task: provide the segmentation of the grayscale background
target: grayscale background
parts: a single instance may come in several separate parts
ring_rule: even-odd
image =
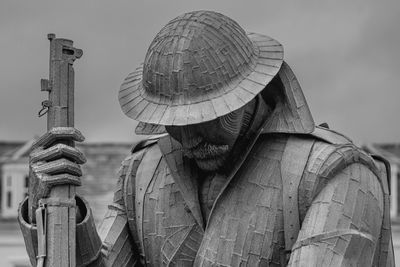
[[[187,11],[207,9],[221,12],[236,20],[245,30],[269,35],[282,43],[285,50],[285,58],[299,79],[316,122],[328,122],[331,127],[346,134],[359,142],[395,142],[400,140],[400,127],[398,121],[400,92],[399,88],[400,52],[400,1],[368,1],[364,0],[348,1],[219,1],[174,1],[22,1],[2,0],[0,4],[0,139],[23,140],[42,133],[45,126],[45,119],[39,119],[36,115],[46,94],[40,92],[39,79],[48,77],[48,59],[49,43],[46,38],[47,33],[54,32],[57,36],[73,39],[75,46],[84,50],[84,56],[75,63],[76,77],[76,127],[82,131],[89,141],[133,141],[135,123],[122,114],[117,99],[118,87],[126,75],[143,61],[148,46],[155,35],[169,20]]]

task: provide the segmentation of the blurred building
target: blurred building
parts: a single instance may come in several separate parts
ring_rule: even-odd
[[[82,186],[78,188],[77,192],[85,197],[89,201],[97,219],[103,215],[107,205],[107,201],[111,201],[112,197],[113,189],[116,184],[116,174],[121,162],[130,152],[132,144],[120,143],[90,143],[88,144],[77,144],[77,147],[83,152],[87,159],[87,161],[82,168],[83,175],[82,180]],[[28,174],[29,170],[28,163],[29,152],[33,141],[23,142],[0,142],[0,219],[9,219],[16,218],[18,205],[27,194],[29,183],[29,178]]]
[[[28,158],[27,154],[32,142],[30,141],[25,143],[21,142],[0,142],[0,218],[7,219],[16,218],[16,210],[20,201],[25,197],[29,183],[28,174]]]

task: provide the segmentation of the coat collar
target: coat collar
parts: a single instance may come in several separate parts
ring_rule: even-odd
[[[199,225],[204,229],[204,223],[202,215],[199,201],[198,196],[198,185],[197,181],[199,173],[192,166],[191,160],[183,156],[181,144],[174,139],[168,135],[167,135],[159,139],[158,144],[165,160],[171,172],[172,177],[178,186],[187,205]]]
[[[314,121],[299,83],[293,72],[287,63],[284,61],[278,74],[283,86],[280,87],[284,89],[279,92],[268,91],[268,86],[262,93],[263,98],[274,98],[275,106],[273,113],[268,118],[263,128],[262,133],[283,133],[306,134],[313,133],[315,126]]]

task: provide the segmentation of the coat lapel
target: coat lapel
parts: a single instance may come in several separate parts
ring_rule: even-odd
[[[161,151],[164,157],[171,172],[172,176],[174,180],[178,185],[184,199],[187,205],[200,227],[204,230],[204,223],[198,197],[198,184],[197,180],[198,174],[195,169],[191,168],[190,160],[183,156],[182,149],[180,143],[176,141],[168,135],[161,138],[158,142]]]
[[[261,96],[258,96],[255,114],[251,123],[248,131],[239,144],[234,148],[234,152],[232,156],[232,162],[234,162],[233,166],[230,171],[227,177],[227,180],[218,195],[214,202],[211,210],[207,219],[207,225],[208,225],[217,204],[218,204],[219,200],[226,189],[246,159],[251,150],[256,142],[263,129],[263,126],[265,122],[265,119],[268,115],[270,111]]]

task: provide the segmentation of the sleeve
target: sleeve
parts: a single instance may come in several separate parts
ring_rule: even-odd
[[[335,175],[314,198],[306,214],[297,239],[293,247],[288,266],[371,266],[374,258],[382,224],[384,206],[384,198],[382,188],[378,177],[365,165],[358,163],[353,163]]]
[[[126,167],[133,158],[135,156],[130,156],[123,162],[118,174],[119,178],[117,187],[114,195],[114,199],[112,204],[108,206],[107,212],[97,232],[92,213],[88,204],[83,198],[77,196],[76,200],[79,207],[84,218],[76,227],[76,262],[77,266],[136,266],[140,265],[138,261],[139,257],[135,244],[130,233],[123,195],[123,191],[124,181],[127,171]],[[38,251],[37,229],[35,225],[30,224],[28,218],[28,202],[26,198],[20,205],[18,219],[25,242],[26,247],[32,266],[36,266],[36,258]]]
[[[35,225],[29,223],[28,216],[28,197],[26,197],[20,204],[18,211],[18,220],[21,230],[24,239],[27,252],[32,266],[36,266],[36,257],[38,253],[38,246],[37,229]]]

